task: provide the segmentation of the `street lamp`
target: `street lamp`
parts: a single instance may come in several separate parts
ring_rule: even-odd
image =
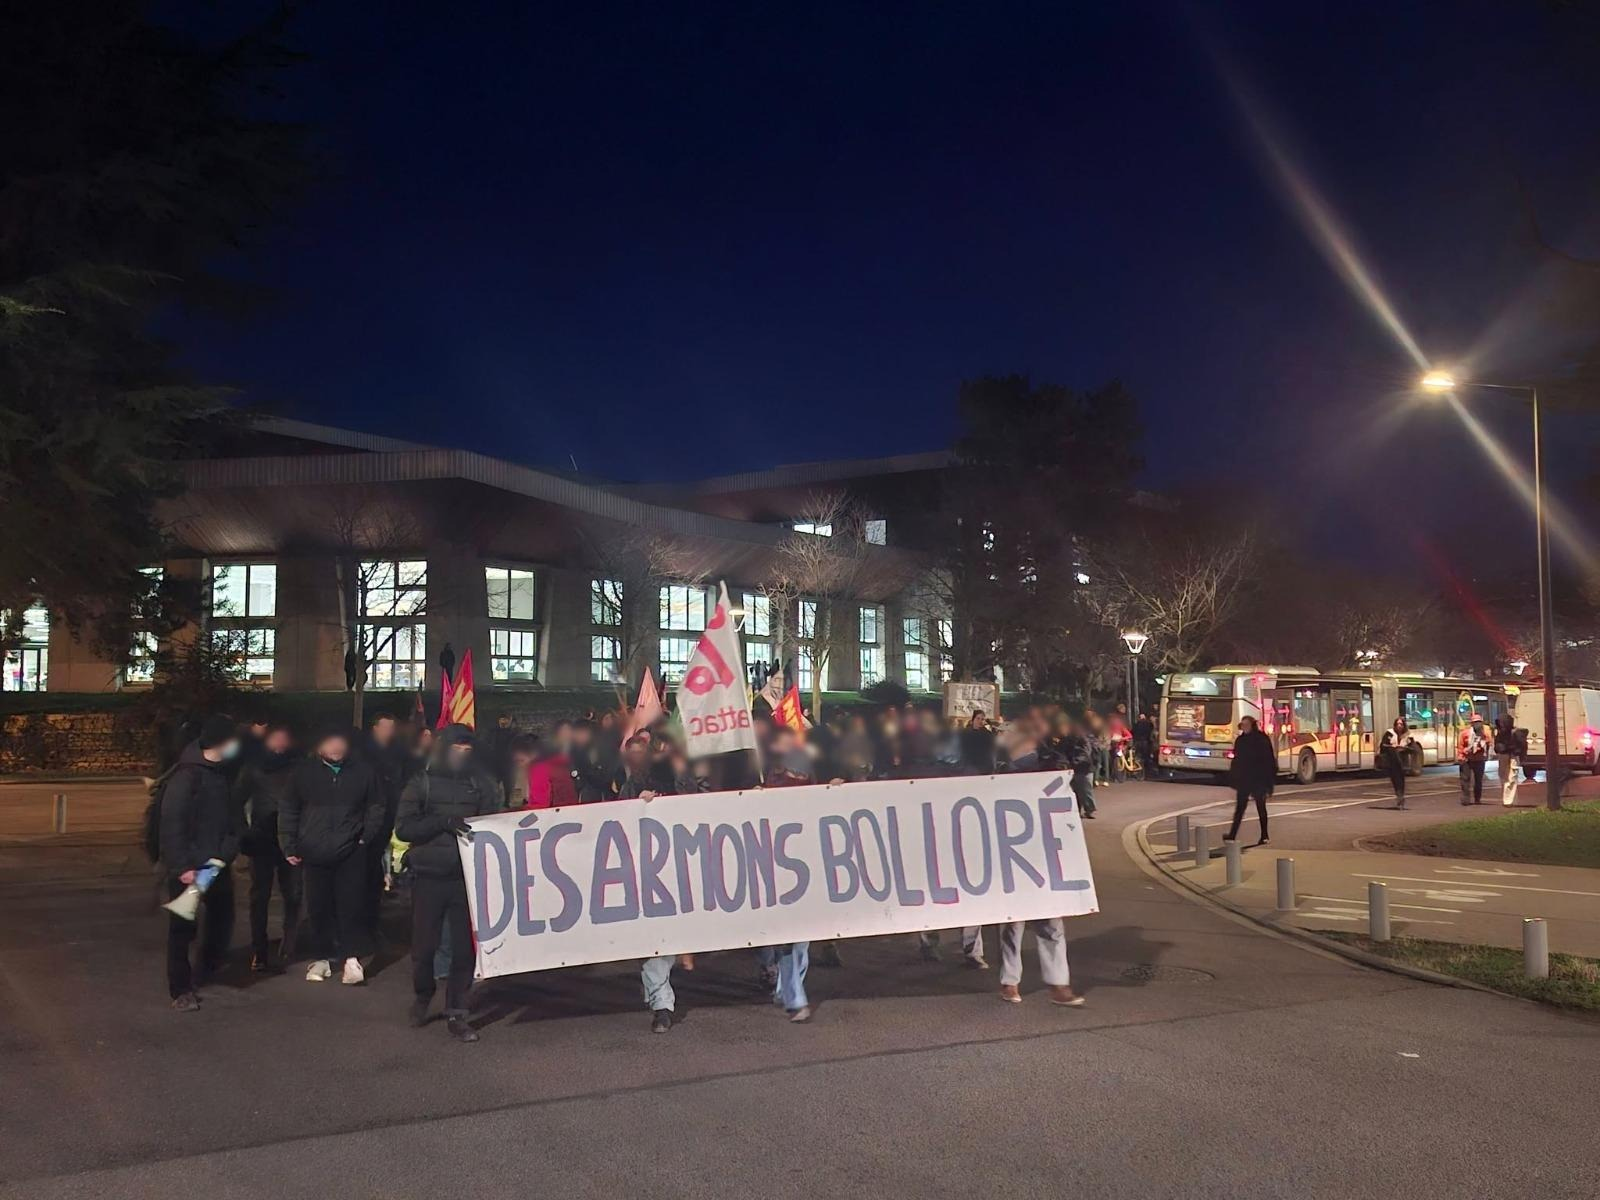
[[[1472,381],[1461,383],[1448,371],[1431,370],[1419,381],[1424,392],[1438,395],[1452,393],[1464,386],[1490,390],[1526,393],[1531,400],[1538,584],[1544,703],[1544,733],[1546,756],[1546,791],[1547,809],[1560,809],[1560,780],[1559,771],[1560,741],[1557,716],[1552,585],[1544,475],[1544,443],[1540,404],[1536,387],[1529,385],[1508,385]]]
[[[1138,657],[1150,639],[1147,634],[1136,630],[1123,630],[1120,635],[1129,653],[1129,661],[1127,679],[1129,701],[1128,706],[1128,718],[1130,722],[1137,719],[1139,711],[1138,698],[1138,672],[1137,665]]]

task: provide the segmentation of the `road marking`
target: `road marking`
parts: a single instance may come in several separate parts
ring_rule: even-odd
[[[1393,903],[1390,907],[1399,908],[1408,908],[1429,911],[1459,914],[1462,910],[1457,909],[1398,903]],[[1353,904],[1365,904],[1358,898],[1329,897],[1305,894],[1305,898],[1313,900]]]
[[[1513,872],[1502,869],[1483,869],[1468,867],[1448,867],[1436,869],[1441,873],[1457,873],[1493,877],[1526,877],[1535,878],[1540,877],[1538,873]]]
[[[1576,896],[1600,898],[1600,892],[1592,892],[1563,889],[1533,887],[1521,885],[1496,884],[1499,888],[1551,894],[1560,894]],[[1352,873],[1358,878],[1426,883],[1448,882],[1434,879],[1358,873]],[[1484,893],[1488,895],[1497,895],[1497,893]]]
[[[1317,919],[1359,921],[1367,919],[1368,913],[1364,907],[1358,908],[1333,909],[1325,907],[1306,910],[1299,910],[1299,916],[1319,918]],[[1453,922],[1405,917],[1403,922],[1407,925],[1453,925]]]

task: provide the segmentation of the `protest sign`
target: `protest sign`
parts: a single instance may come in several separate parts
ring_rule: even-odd
[[[1063,771],[999,776],[944,778],[696,794],[494,815],[471,820],[472,839],[460,842],[481,977],[651,956],[1077,915],[1098,910],[1079,814]]]
[[[944,687],[944,714],[946,718],[956,717],[963,721],[969,721],[974,711],[983,711],[988,718],[998,721],[1000,714],[1000,690],[998,685],[992,682],[945,682]]]
[[[739,640],[731,615],[726,583],[720,585],[714,612],[687,665],[684,677],[676,692],[678,714],[683,727],[687,753],[692,757],[756,748],[756,736],[750,713],[750,701]]]

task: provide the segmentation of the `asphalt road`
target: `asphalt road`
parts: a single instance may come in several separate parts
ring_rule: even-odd
[[[173,1015],[164,1004],[160,920],[150,909],[136,863],[112,850],[8,851],[0,856],[0,1004],[0,1197],[523,1196],[548,1192],[574,1198],[859,1195],[1337,1196],[1594,1195],[1593,1081],[1600,1066],[1600,1025],[1481,993],[1440,988],[1351,965],[1268,935],[1167,889],[1124,851],[1122,825],[1195,802],[1192,786],[1126,785],[1108,791],[1089,837],[1103,912],[1069,923],[1074,982],[1090,999],[1084,1010],[1053,1009],[1029,979],[1020,1007],[997,1002],[993,974],[920,962],[909,937],[847,943],[844,969],[812,972],[816,1021],[792,1027],[753,989],[748,954],[708,955],[679,988],[682,1021],[669,1037],[651,1037],[630,965],[587,968],[488,984],[478,1002],[483,1041],[456,1046],[439,1027],[405,1028],[406,964],[382,966],[363,989],[236,975],[210,988],[201,1014]]]

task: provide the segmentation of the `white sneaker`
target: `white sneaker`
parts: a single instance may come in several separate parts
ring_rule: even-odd
[[[330,978],[332,974],[331,963],[327,960],[315,960],[309,964],[305,977],[308,982],[322,982]]]
[[[351,957],[344,960],[341,982],[345,985],[362,985],[365,981],[364,971],[360,962],[357,958]]]

